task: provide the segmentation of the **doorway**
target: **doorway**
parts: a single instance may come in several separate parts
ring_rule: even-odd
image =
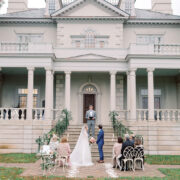
[[[95,105],[96,103],[96,95],[94,94],[84,94],[83,97],[83,123],[87,123],[87,119],[85,118],[86,114],[86,112],[89,108],[89,105],[93,105],[95,111],[96,109]]]

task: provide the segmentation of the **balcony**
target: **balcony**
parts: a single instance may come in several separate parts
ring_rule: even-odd
[[[134,54],[145,55],[180,55],[180,44],[149,44],[145,45],[135,44],[131,44],[129,48],[128,54],[132,54],[136,55]]]
[[[53,53],[53,51],[52,44],[44,43],[18,43],[14,42],[16,43],[8,42],[1,42],[0,45],[0,54],[3,53],[3,54],[5,53],[9,54],[10,53]]]

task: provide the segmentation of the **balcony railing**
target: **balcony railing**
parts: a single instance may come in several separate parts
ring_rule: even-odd
[[[5,42],[1,42],[0,45],[0,53],[50,53],[54,52],[52,51],[53,47],[52,49],[52,44],[44,43],[15,43]]]
[[[147,55],[148,54],[157,55],[180,55],[180,44],[144,44],[146,45],[140,44],[131,44],[129,48],[128,54],[139,54],[144,55],[142,54]]]

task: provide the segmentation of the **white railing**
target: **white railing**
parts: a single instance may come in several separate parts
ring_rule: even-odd
[[[0,45],[0,53],[52,53],[53,51],[52,44],[46,43],[24,43],[8,42],[1,42]]]
[[[58,121],[60,118],[62,110],[62,108],[58,109],[53,109],[53,119],[54,121]]]
[[[140,121],[144,121],[148,120],[148,109],[137,109],[137,120]]]
[[[155,109],[154,112],[154,118],[155,122],[177,122],[179,121],[180,123],[180,109]],[[148,119],[148,109],[137,109],[137,120],[140,121],[147,121]]]
[[[155,120],[159,121],[163,122],[161,121],[171,122],[175,122],[180,121],[180,109],[155,109],[155,114],[154,112]]]
[[[0,108],[0,119],[3,120],[25,120],[26,118],[26,112],[27,112],[26,108]]]
[[[166,55],[180,55],[180,44],[130,44],[130,46],[128,50],[128,54],[143,54],[145,55],[150,54],[154,55],[152,54],[159,55],[157,54]]]
[[[168,45],[170,44],[155,44],[154,47],[154,53],[157,54],[180,54],[180,45],[174,44]]]
[[[127,110],[119,110],[117,111],[118,115],[118,120],[122,121],[127,120],[129,115],[129,111]]]
[[[33,114],[33,119],[36,120],[44,120],[45,118],[45,108],[35,108],[32,110]]]

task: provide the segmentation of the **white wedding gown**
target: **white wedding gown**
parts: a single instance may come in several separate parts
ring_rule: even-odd
[[[93,165],[92,160],[90,148],[89,144],[88,135],[87,131],[84,126],[83,126],[79,137],[75,147],[71,155],[70,156],[70,163],[74,166],[89,166]]]

